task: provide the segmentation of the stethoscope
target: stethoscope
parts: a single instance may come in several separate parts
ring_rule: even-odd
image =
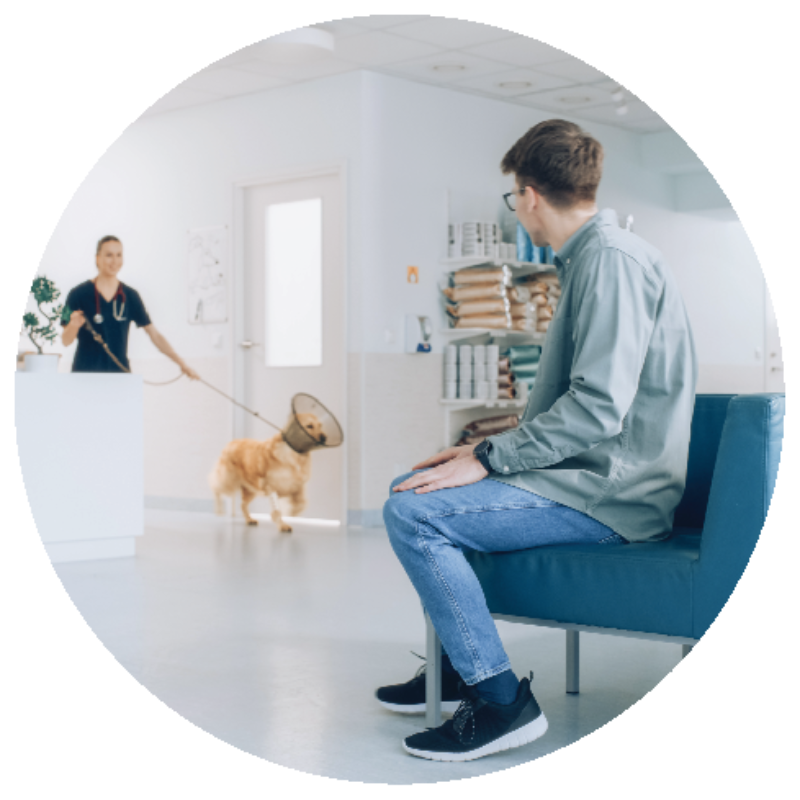
[[[125,321],[124,313],[126,301],[126,297],[121,281],[112,300],[112,312],[115,320],[120,321]],[[100,304],[99,293],[95,284],[93,281],[96,304],[96,313],[92,320],[97,324],[102,324],[104,320],[103,316],[100,312]],[[122,303],[121,308],[117,311],[117,297],[121,294],[122,298]]]

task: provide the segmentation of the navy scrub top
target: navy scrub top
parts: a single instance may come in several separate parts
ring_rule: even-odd
[[[81,310],[94,328],[101,336],[117,359],[129,369],[130,367],[127,355],[128,334],[131,320],[139,327],[150,325],[151,321],[139,294],[131,287],[120,282],[120,286],[125,295],[124,310],[121,295],[118,291],[116,299],[117,314],[123,318],[118,321],[114,316],[114,303],[106,301],[102,294],[98,292],[100,313],[103,317],[103,323],[95,323],[94,318],[97,311],[97,302],[93,280],[88,280],[72,289],[67,295],[65,313],[61,321],[62,327],[66,326],[72,311]],[[77,348],[72,367],[72,372],[122,372],[101,346],[94,339],[85,326],[81,326],[77,336]]]

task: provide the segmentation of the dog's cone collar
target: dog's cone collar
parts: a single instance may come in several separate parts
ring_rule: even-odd
[[[300,392],[292,398],[292,415],[289,423],[282,431],[283,440],[294,450],[299,453],[305,453],[315,449],[326,447],[336,447],[342,444],[344,439],[342,430],[338,422],[331,412],[314,397]],[[318,439],[311,435],[299,422],[298,415],[306,413],[314,414],[322,424],[322,439]]]

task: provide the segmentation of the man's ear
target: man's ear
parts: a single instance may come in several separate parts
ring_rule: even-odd
[[[528,185],[525,188],[525,194],[519,198],[525,205],[526,210],[530,212],[541,205],[541,196],[532,186]]]

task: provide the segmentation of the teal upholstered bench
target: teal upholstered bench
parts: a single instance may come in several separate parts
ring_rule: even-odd
[[[776,479],[782,439],[785,398],[784,394],[724,395],[704,394],[696,397],[684,495],[675,513],[672,535],[662,542],[609,545],[573,545],[549,546],[505,553],[486,553],[470,550],[464,551],[481,584],[494,619],[566,629],[567,639],[567,692],[576,693],[579,688],[579,633],[584,630],[681,644],[684,657],[706,631],[727,601],[747,565],[765,521]],[[440,641],[426,615],[427,633],[427,683],[427,726],[440,725]]]

